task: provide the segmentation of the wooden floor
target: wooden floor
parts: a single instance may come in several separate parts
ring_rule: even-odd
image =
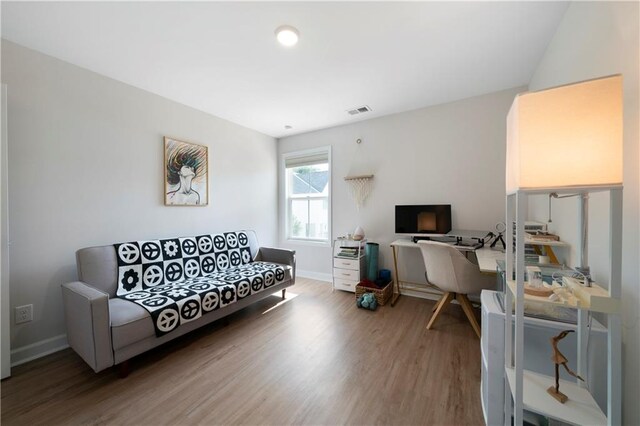
[[[70,348],[13,369],[13,376],[1,383],[1,421],[3,425],[72,424],[190,425],[195,424],[316,424],[452,425],[483,424],[480,402],[480,344],[459,305],[450,305],[431,331],[424,330],[434,302],[407,297],[401,297],[395,307],[385,306],[373,312],[355,308],[354,294],[337,291],[332,293],[330,284],[299,278],[297,284],[288,289],[286,302],[274,296],[181,338],[133,359],[130,377],[121,380],[114,368],[95,374]]]

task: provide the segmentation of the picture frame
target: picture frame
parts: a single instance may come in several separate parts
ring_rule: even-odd
[[[208,146],[183,141],[165,136],[164,141],[164,202],[166,206],[195,206],[202,207],[208,205],[209,192],[208,179]]]

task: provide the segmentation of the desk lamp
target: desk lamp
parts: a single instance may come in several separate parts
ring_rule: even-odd
[[[507,193],[522,191],[545,193],[571,192],[580,194],[581,207],[580,220],[580,267],[576,268],[586,277],[585,284],[590,286],[590,274],[588,263],[588,191],[600,188],[622,187],[623,139],[622,75],[615,75],[533,92],[527,92],[516,96],[507,119],[507,142],[506,187]]]

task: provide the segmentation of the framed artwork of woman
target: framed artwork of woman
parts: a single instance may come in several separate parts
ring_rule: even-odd
[[[200,145],[164,137],[165,189],[165,205],[172,206],[206,206],[208,202],[208,147]]]

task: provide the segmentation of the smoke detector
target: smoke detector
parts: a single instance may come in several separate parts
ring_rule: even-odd
[[[366,106],[363,106],[347,110],[347,113],[350,115],[355,115],[372,111],[372,109],[368,106],[364,105]]]

